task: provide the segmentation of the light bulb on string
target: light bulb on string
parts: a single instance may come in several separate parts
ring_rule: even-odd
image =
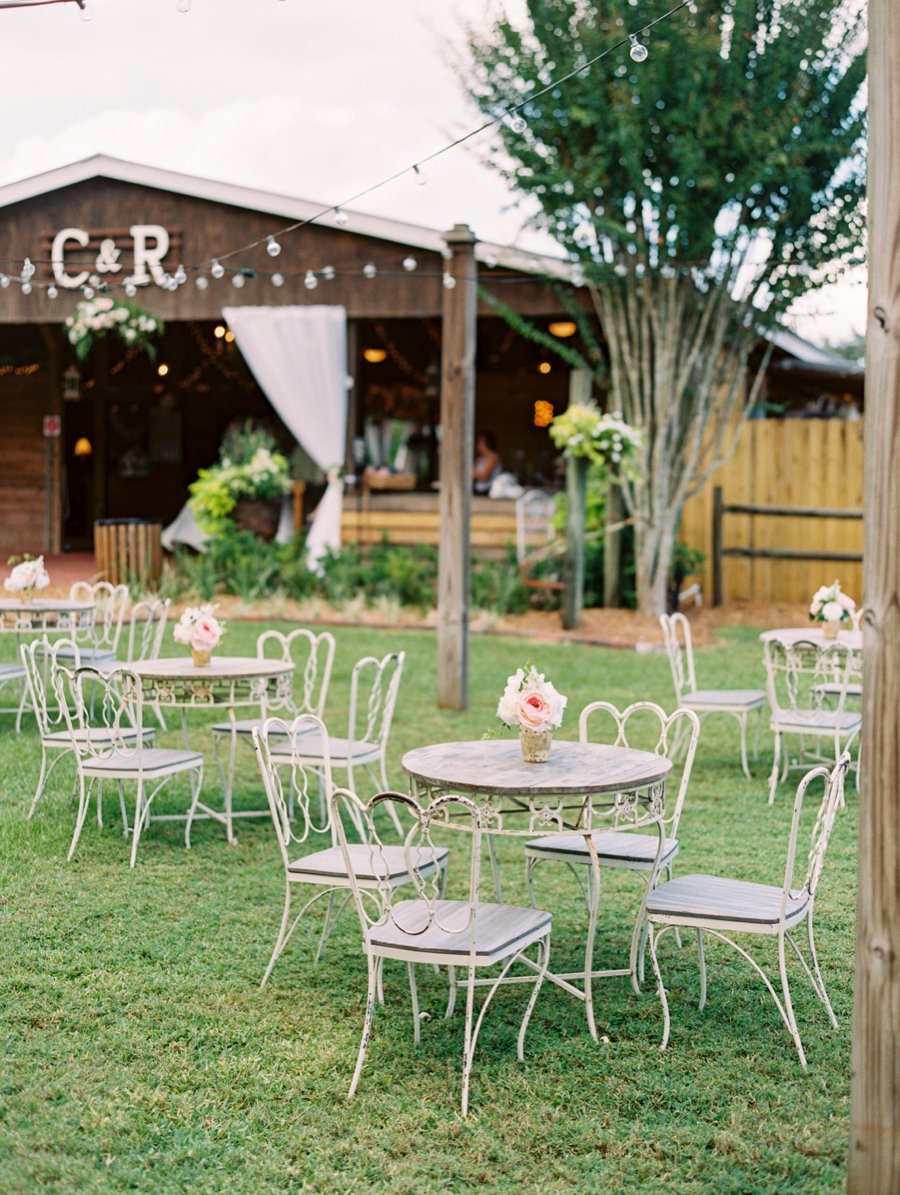
[[[327,281],[331,281],[335,278],[336,274],[335,268],[331,265],[327,265],[321,269],[321,274],[322,278]]]
[[[520,113],[514,112],[509,115],[507,122],[509,129],[516,134],[520,134],[525,132],[527,128],[527,123]]]
[[[187,273],[183,264],[179,264],[176,269],[174,276],[174,280],[177,285],[183,285],[187,280]]]
[[[124,286],[124,290],[127,297],[134,298],[137,292],[137,288],[133,281],[128,280]]]
[[[84,299],[89,300],[93,298],[95,293],[94,289],[89,285],[84,285],[82,288],[82,292]]]
[[[429,180],[427,176],[423,170],[418,165],[414,165],[413,168],[414,180],[418,186],[426,186]]]
[[[21,291],[23,295],[30,295],[32,292],[32,284],[30,281],[26,281],[21,284]]]
[[[446,261],[452,260],[453,256],[453,250],[449,246],[445,245],[441,250],[441,254],[442,258]]]
[[[97,288],[100,284],[100,278],[98,274],[95,273],[90,275],[88,281],[91,286]]]
[[[58,296],[58,289],[55,284],[51,284],[47,287],[46,294],[47,298],[51,300],[55,300]]]
[[[80,6],[80,19],[85,22],[89,22],[93,20],[93,11],[89,9],[82,3]]]
[[[457,280],[450,272],[445,272],[443,275],[442,282],[445,289],[451,290],[455,288],[457,284]]]
[[[370,279],[375,277],[377,273],[377,268],[375,264],[371,262],[369,262],[364,265],[362,272],[365,277]]]
[[[404,257],[402,264],[404,270],[408,272],[412,272],[416,270],[418,264],[416,258],[412,256]]]
[[[224,268],[217,259],[213,259],[211,263],[210,272],[213,278],[220,279],[224,276],[225,272]]]
[[[192,7],[192,0],[176,0],[175,6],[177,10],[182,13],[186,13],[190,11]]]
[[[271,278],[271,282],[274,287],[279,288],[283,285],[285,280],[283,274],[277,272],[272,274]]]
[[[318,284],[318,279],[314,271],[308,270],[304,278],[304,285],[307,289],[311,290],[316,288]]]
[[[345,211],[339,207],[334,208],[334,215],[335,223],[340,226],[346,226],[349,220],[349,217]]]
[[[198,274],[195,280],[195,285],[197,289],[203,291],[207,289],[209,284],[208,278],[203,274]]]
[[[30,258],[26,257],[23,263],[23,267],[21,273],[21,278],[23,282],[29,282],[37,270]]]
[[[5,289],[10,286],[10,278],[5,274],[0,274],[0,288]]]
[[[274,236],[270,235],[267,239],[266,251],[270,257],[277,257],[281,252],[281,246]]]
[[[239,272],[234,274],[231,280],[234,287],[238,289],[242,288],[245,284],[246,279],[243,273]]]
[[[648,48],[637,40],[637,35],[631,34],[629,38],[630,45],[629,54],[632,60],[637,63],[643,62],[648,58],[649,54]]]

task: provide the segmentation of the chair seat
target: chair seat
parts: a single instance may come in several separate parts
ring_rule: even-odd
[[[468,901],[437,901],[429,904],[419,899],[394,903],[390,920],[370,927],[367,937],[368,948],[374,953],[384,956],[414,960],[419,956],[441,956],[449,962],[464,965],[468,961],[471,943],[470,924],[472,909]],[[524,948],[549,933],[552,920],[551,914],[538,909],[499,904],[481,904],[478,908],[476,927],[475,962],[477,966],[488,966]]]
[[[646,907],[650,917],[661,917],[688,924],[707,921],[742,922],[751,927],[775,928],[779,921],[782,896],[781,887],[700,874],[679,877],[660,885],[649,894]],[[786,921],[789,926],[803,915],[809,901],[805,891],[800,897],[789,897],[786,909]]]
[[[145,775],[161,775],[179,772],[202,767],[203,757],[201,753],[192,751],[160,748],[144,748],[139,752],[128,754],[116,753],[108,757],[92,758],[83,762],[83,770],[85,774],[94,776],[129,777],[136,777],[140,770]]]
[[[843,692],[846,697],[857,699],[862,697],[862,685],[858,683],[849,683],[845,686],[839,682],[823,682],[812,686],[810,692],[818,696],[825,696],[839,698]]]
[[[329,736],[327,741],[332,765],[344,766],[348,761],[355,765],[361,765],[379,759],[382,752],[379,744],[366,741],[354,742],[348,739]],[[295,741],[295,756],[300,762],[315,763],[321,759],[323,755],[321,737],[315,733],[309,734],[303,733]],[[291,761],[292,754],[286,743],[284,747],[274,746],[271,753],[272,761],[279,765]]]
[[[262,729],[266,719],[260,718],[239,719],[232,723],[227,721],[214,724],[212,728],[214,734],[229,735],[233,732],[242,736],[251,736],[253,729]],[[279,740],[283,741],[288,737],[272,729],[269,734],[269,740],[274,742]],[[308,731],[300,733],[297,737],[304,738],[314,732],[311,727]],[[284,720],[289,724],[294,715],[284,715]],[[283,717],[281,713],[270,716]]]
[[[596,831],[591,835],[600,862],[615,866],[632,867],[642,870],[652,870],[659,844],[658,836],[619,831]],[[525,846],[526,854],[566,862],[590,865],[591,858],[584,836],[579,834],[549,835],[529,842]],[[661,858],[663,864],[669,862],[678,852],[678,840],[665,838]]]
[[[793,731],[799,733],[833,733],[837,731],[842,734],[849,734],[857,732],[861,725],[862,717],[859,712],[845,711],[839,715],[834,711],[826,709],[799,709],[797,710],[779,710],[773,713],[770,726],[773,731]]]
[[[21,664],[15,663],[2,663],[0,666],[0,684],[9,680],[21,678],[25,676],[25,669]]]
[[[409,881],[411,864],[422,877],[433,874],[438,867],[445,866],[448,852],[445,848],[429,850],[417,848],[406,851],[401,846],[384,846],[374,849],[364,844],[347,844],[354,875],[362,886],[371,886],[377,883],[387,883],[394,887]],[[306,882],[333,884],[337,881],[344,881],[338,886],[350,886],[342,848],[335,846],[307,855],[289,864],[287,869],[291,878],[302,879]]]
[[[766,700],[765,690],[747,689],[710,689],[708,690],[697,690],[683,695],[680,701],[681,706],[709,711],[715,708],[722,708],[742,711],[760,708]]]
[[[75,729],[74,736],[79,743],[85,743],[90,742],[98,745],[103,743],[112,741],[112,730],[108,727],[95,727],[90,730],[84,729]],[[59,747],[71,747],[73,734],[66,730],[52,732],[41,739],[46,746]],[[133,743],[137,739],[136,731],[132,730],[120,729],[117,733],[118,739]],[[142,732],[142,741],[146,743],[152,743],[155,736],[155,729],[146,727]]]
[[[115,649],[107,648],[94,648],[86,647],[78,649],[78,656],[81,666],[91,666],[109,663],[118,663]],[[61,647],[57,654],[57,659],[64,659],[71,660],[75,658],[75,652],[65,647]],[[121,661],[121,667],[127,667],[125,663]]]

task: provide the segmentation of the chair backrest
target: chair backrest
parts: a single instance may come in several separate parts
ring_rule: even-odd
[[[684,614],[677,612],[673,614],[664,614],[659,617],[669,661],[675,690],[676,701],[680,702],[685,694],[693,692],[697,690],[690,623]]]
[[[170,598],[140,600],[132,606],[129,617],[126,659],[129,663],[154,660],[158,658],[164,637],[170,603]]]
[[[413,947],[424,932],[434,926],[466,943],[469,954],[469,964],[473,966],[480,900],[483,822],[480,810],[472,799],[461,795],[442,795],[423,807],[411,796],[391,791],[379,793],[366,804],[347,789],[336,789],[332,796],[332,823],[342,850],[364,938],[373,926],[391,924],[409,938],[402,944]],[[461,883],[451,910],[447,909],[439,863],[447,849],[433,839],[435,830],[446,834],[464,832],[471,837],[471,851],[466,881]],[[378,827],[393,820],[376,818],[377,811],[385,805],[408,814],[403,823],[409,826],[402,844],[404,855],[403,879],[398,878],[397,865],[389,866]],[[365,850],[354,849],[348,836],[348,824],[360,828]]]
[[[364,657],[355,663],[352,674],[348,734],[350,742],[377,744],[382,750],[386,750],[406,654],[402,651],[389,653],[380,659],[373,657]]]
[[[861,677],[861,652],[838,640],[824,647],[810,640],[785,641],[776,638],[765,641],[764,657],[767,677],[767,697],[773,714],[789,714],[797,711],[815,709],[821,707],[821,685],[839,683],[837,704],[832,708],[837,716],[843,712],[846,696],[847,685]]]
[[[143,712],[142,688],[139,678],[125,666],[105,672],[90,666],[70,668],[59,665],[53,673],[54,688],[80,765],[96,760],[138,756],[142,746]]]
[[[851,759],[849,752],[844,752],[833,767],[817,766],[803,776],[798,786],[793,810],[782,898],[782,917],[784,916],[789,898],[805,891],[811,898],[815,896],[823,868],[825,855],[843,793],[844,786]],[[794,874],[802,811],[808,787],[820,776],[825,782],[825,791],[818,809],[810,840],[802,888],[796,888]]]
[[[667,781],[669,792],[675,791],[675,798],[667,797],[665,823],[672,837],[676,835],[690,779],[700,731],[699,716],[692,710],[680,708],[670,715],[659,705],[646,701],[636,702],[621,710],[609,702],[597,701],[585,706],[579,717],[579,738],[581,742],[603,742],[611,745],[651,751],[673,761],[673,771]]]
[[[328,631],[317,634],[305,628],[297,628],[287,634],[274,630],[266,630],[257,639],[257,658],[272,658],[295,664],[293,674],[280,678],[273,693],[267,697],[267,711],[284,711],[286,716],[295,716],[302,713],[312,714],[321,719],[324,715],[335,650],[335,639]]]
[[[304,844],[311,833],[323,833],[331,828],[331,810],[332,776],[327,731],[320,718],[310,714],[301,714],[291,721],[275,717],[267,718],[261,727],[253,727],[252,737],[283,863],[286,870],[292,861],[292,846]],[[290,764],[272,762],[273,748],[283,752],[286,737],[293,746],[301,735],[308,741],[314,734],[321,745],[321,756],[315,767],[304,767],[293,750]],[[317,824],[312,813],[313,806],[319,804],[319,784],[324,785],[326,818],[324,826]],[[338,844],[332,829],[332,845]]]
[[[538,489],[526,490],[516,501],[516,550],[518,563],[522,562],[532,545],[550,542],[555,538],[554,516],[556,507],[554,496]]]
[[[65,722],[61,707],[51,708],[48,698],[48,685],[52,692],[54,674],[60,656],[65,659],[67,664],[76,668],[80,665],[79,648],[73,639],[57,638],[53,643],[46,636],[20,645],[20,658],[25,672],[26,684],[39,733],[43,738],[55,731]]]
[[[96,606],[93,627],[76,633],[76,637],[81,644],[89,643],[92,647],[116,652],[121,634],[125,612],[129,603],[129,587],[123,584],[115,585],[105,581],[93,583],[80,581],[71,584],[69,596],[72,600],[92,602]]]

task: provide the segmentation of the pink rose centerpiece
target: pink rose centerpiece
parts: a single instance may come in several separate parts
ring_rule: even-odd
[[[194,664],[198,666],[204,666],[210,663],[212,651],[217,646],[225,632],[225,624],[215,617],[215,605],[208,604],[197,608],[190,607],[185,610],[173,630],[173,637],[177,643],[190,646]]]
[[[6,561],[11,567],[10,575],[4,582],[5,589],[11,593],[18,593],[22,603],[26,604],[31,601],[36,590],[44,590],[51,582],[44,566],[43,555],[35,558],[26,553],[23,557],[13,556]]]
[[[809,617],[811,621],[824,623],[824,635],[829,638],[834,638],[842,625],[849,626],[853,621],[853,617],[856,611],[856,602],[842,591],[839,581],[835,580],[831,586],[822,587],[814,594],[809,610]]]
[[[508,726],[519,730],[524,760],[528,763],[546,762],[549,757],[553,729],[560,727],[567,699],[531,664],[525,669],[518,669],[508,680],[497,710],[498,717]]]

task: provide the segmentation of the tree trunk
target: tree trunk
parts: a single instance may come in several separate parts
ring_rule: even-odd
[[[568,458],[566,465],[567,501],[567,523],[566,527],[567,547],[564,565],[564,579],[565,583],[563,613],[563,629],[577,629],[581,624],[583,607],[587,479],[589,463],[585,458]]]

